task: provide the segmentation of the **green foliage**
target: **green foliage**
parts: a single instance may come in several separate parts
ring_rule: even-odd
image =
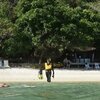
[[[10,37],[12,37],[12,36],[14,32],[15,26],[12,22],[11,20],[12,16],[12,4],[11,6],[9,0],[1,0],[0,3],[0,55],[2,56],[6,56],[7,52],[5,52],[5,49],[8,49],[6,48],[5,47],[5,43]]]
[[[1,34],[10,34],[8,35],[12,37],[6,39],[1,47],[5,49],[1,49],[6,52],[7,55],[20,56],[28,55],[32,49],[33,47],[35,51],[33,51],[35,55],[41,56],[50,55],[47,53],[50,49],[49,53],[54,54],[53,50],[54,51],[57,52],[61,52],[66,49],[74,49],[74,47],[78,47],[93,46],[94,40],[95,40],[99,37],[100,29],[100,13],[99,13],[84,3],[78,0],[28,0],[18,0],[17,4],[14,8],[13,4],[11,5],[12,2],[9,2],[9,0],[5,0],[0,2],[1,6],[0,13],[0,36],[2,36]],[[11,35],[13,32],[13,36]]]
[[[58,48],[60,52],[61,51],[70,47],[80,46],[83,45],[83,46],[90,45],[92,42],[94,38],[93,36],[98,32],[96,30],[100,31],[99,30],[99,28],[95,29],[94,23],[96,26],[96,22],[99,26],[99,21],[98,23],[99,18],[97,18],[97,16],[98,14],[92,10],[88,8],[84,8],[79,7],[79,6],[73,9],[67,4],[65,2],[63,3],[59,0],[52,1],[46,0],[33,0],[27,1],[21,0],[23,1],[19,1],[18,4],[15,9],[20,12],[17,13],[18,18],[16,22],[19,28],[19,29],[23,31],[25,27],[27,27],[29,28],[28,32],[33,35],[32,36],[33,45],[34,45],[38,48],[42,45],[43,48],[51,47],[56,48]]]

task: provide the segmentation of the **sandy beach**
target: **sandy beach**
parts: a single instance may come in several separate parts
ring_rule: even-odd
[[[100,82],[100,71],[98,70],[70,70],[64,69],[66,70],[62,69],[55,69],[55,78],[52,78],[52,82]],[[42,80],[38,79],[38,70],[34,69],[26,68],[11,68],[7,69],[0,69],[0,82],[46,82],[45,71],[43,71],[43,78]]]

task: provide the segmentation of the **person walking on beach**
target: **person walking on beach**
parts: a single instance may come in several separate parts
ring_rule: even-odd
[[[53,65],[51,61],[51,58],[50,58],[48,59],[47,60],[44,65],[43,68],[43,69],[41,68],[40,67],[40,72],[39,70],[41,77],[42,75],[42,71],[44,69],[45,69],[46,76],[47,80],[47,82],[51,82],[51,74],[54,79],[54,70]]]

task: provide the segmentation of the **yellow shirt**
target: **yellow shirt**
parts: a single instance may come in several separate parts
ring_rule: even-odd
[[[45,64],[45,70],[51,70],[52,68],[52,64],[49,64],[49,66],[46,62]]]

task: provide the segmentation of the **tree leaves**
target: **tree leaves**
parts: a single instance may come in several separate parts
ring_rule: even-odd
[[[17,53],[14,55],[22,55],[20,56],[27,54],[34,48],[35,52],[40,51],[42,52],[37,54],[45,55],[42,51],[50,49],[55,49],[61,52],[65,49],[77,47],[92,46],[94,42],[95,39],[99,36],[100,30],[100,14],[97,12],[93,10],[84,3],[82,3],[78,0],[72,1],[74,0],[69,1],[63,0],[27,0],[18,0],[17,5],[14,7],[12,6],[13,9],[11,10],[13,17],[9,16],[8,15],[9,11],[8,8],[11,6],[7,4],[10,4],[5,1],[0,2],[1,3],[0,16],[1,16],[0,23],[0,28],[1,33],[0,34],[5,34],[7,33],[12,34],[13,32],[13,37],[11,37],[5,41],[5,49],[7,53],[11,55],[12,54],[13,56],[15,51]],[[7,5],[7,8],[3,6],[3,5]],[[14,21],[11,20],[14,18]],[[4,19],[2,18],[4,15]]]

